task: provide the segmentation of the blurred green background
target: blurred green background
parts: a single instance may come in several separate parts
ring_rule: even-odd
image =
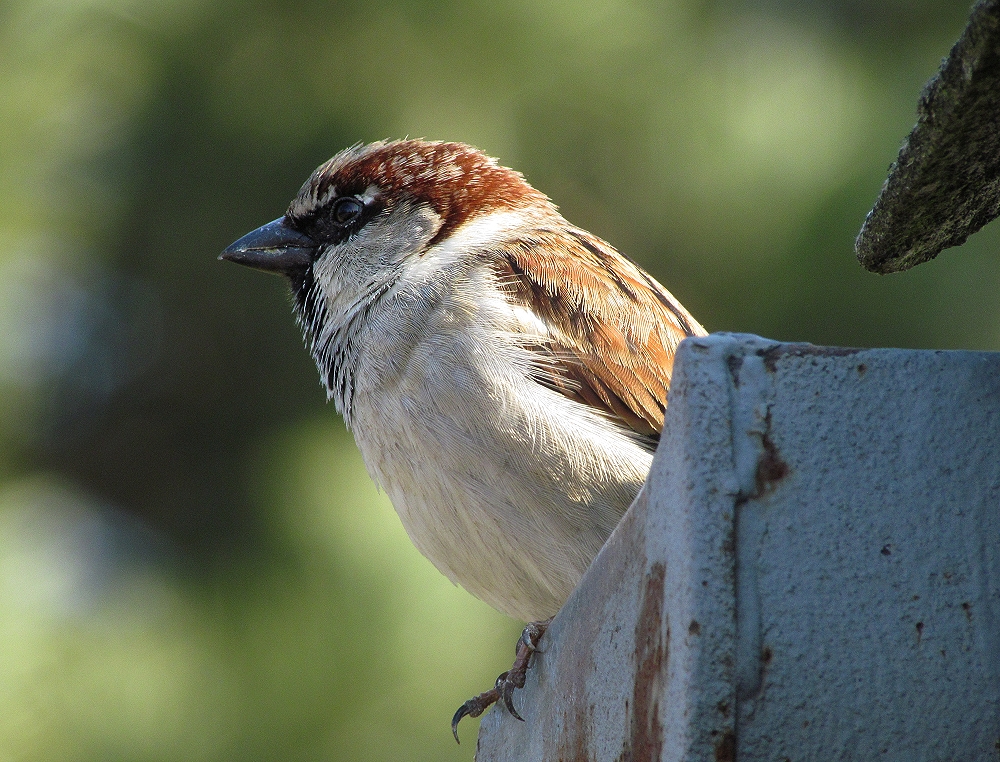
[[[750,331],[774,338],[840,345],[1000,349],[996,228],[908,274],[880,277],[863,272],[853,258],[852,242],[914,117],[918,93],[962,30],[969,5],[935,0],[509,0],[347,3],[213,0],[3,0],[0,4],[0,640],[0,757],[4,760],[470,760],[477,721],[463,723],[464,745],[456,747],[447,726],[454,709],[509,665],[518,626],[452,586],[412,549],[386,499],[374,489],[304,350],[283,281],[215,260],[234,238],[278,216],[309,172],[334,152],[357,141],[410,135],[472,142],[521,171],[576,223],[611,241],[656,274],[710,330]]]

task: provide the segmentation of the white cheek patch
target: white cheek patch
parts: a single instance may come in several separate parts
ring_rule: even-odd
[[[458,227],[448,237],[425,252],[418,261],[411,262],[407,277],[420,278],[431,277],[479,251],[486,250],[508,241],[522,229],[530,225],[531,221],[523,211],[502,210],[474,218]]]
[[[328,247],[314,265],[314,276],[323,293],[331,322],[344,323],[376,292],[381,292],[387,283],[395,281],[400,275],[401,263],[424,245],[436,228],[437,219],[429,209],[410,213],[397,212],[371,221],[348,240]],[[373,189],[377,192],[376,186],[371,186],[366,193]]]
[[[532,222],[522,210],[501,210],[485,215],[477,216],[466,222],[453,231],[447,239],[430,250],[429,255],[448,257],[457,252],[467,252],[471,250],[491,247],[509,240]]]

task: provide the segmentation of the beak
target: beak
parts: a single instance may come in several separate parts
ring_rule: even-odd
[[[267,224],[247,234],[232,244],[221,253],[220,258],[265,271],[286,275],[308,268],[312,263],[317,247],[316,242],[286,225],[284,216]]]

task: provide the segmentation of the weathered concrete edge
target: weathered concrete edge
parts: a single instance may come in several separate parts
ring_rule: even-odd
[[[782,423],[779,392],[789,365],[841,368],[850,378],[871,376],[887,353],[907,364],[909,356],[983,354],[959,352],[833,348],[801,344],[780,344],[749,336],[717,335],[685,342],[679,353],[665,436],[646,489],[616,531],[557,620],[526,688],[514,698],[527,723],[517,722],[503,712],[494,712],[483,725],[480,762],[535,760],[634,762],[658,760],[732,761],[754,738],[750,723],[775,695],[760,687],[781,661],[763,644],[758,551],[765,515],[804,474],[792,448],[786,452],[787,419]],[[983,617],[964,606],[956,614],[964,626]],[[985,652],[996,654],[995,635]],[[914,383],[925,384],[925,376],[918,373]],[[767,748],[779,734],[764,739]]]
[[[663,689],[659,720],[664,728],[663,743],[658,758],[667,762],[683,761],[728,762],[736,757],[736,531],[734,507],[741,488],[736,468],[732,414],[733,383],[729,370],[732,355],[743,353],[743,337],[719,334],[682,343],[676,357],[668,412],[660,449],[648,483],[649,500],[645,536],[647,558],[661,559],[666,568],[664,602],[670,660]]]

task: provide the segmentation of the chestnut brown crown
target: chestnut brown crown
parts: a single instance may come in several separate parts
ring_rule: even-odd
[[[462,143],[415,140],[399,140],[357,145],[342,151],[315,170],[288,207],[286,218],[293,226],[307,228],[340,198],[378,193],[373,200],[377,206],[409,199],[429,204],[440,217],[442,223],[430,245],[437,243],[471,218],[496,211],[542,205],[555,209],[547,197],[530,186],[519,172],[502,166],[497,161],[477,149]]]

